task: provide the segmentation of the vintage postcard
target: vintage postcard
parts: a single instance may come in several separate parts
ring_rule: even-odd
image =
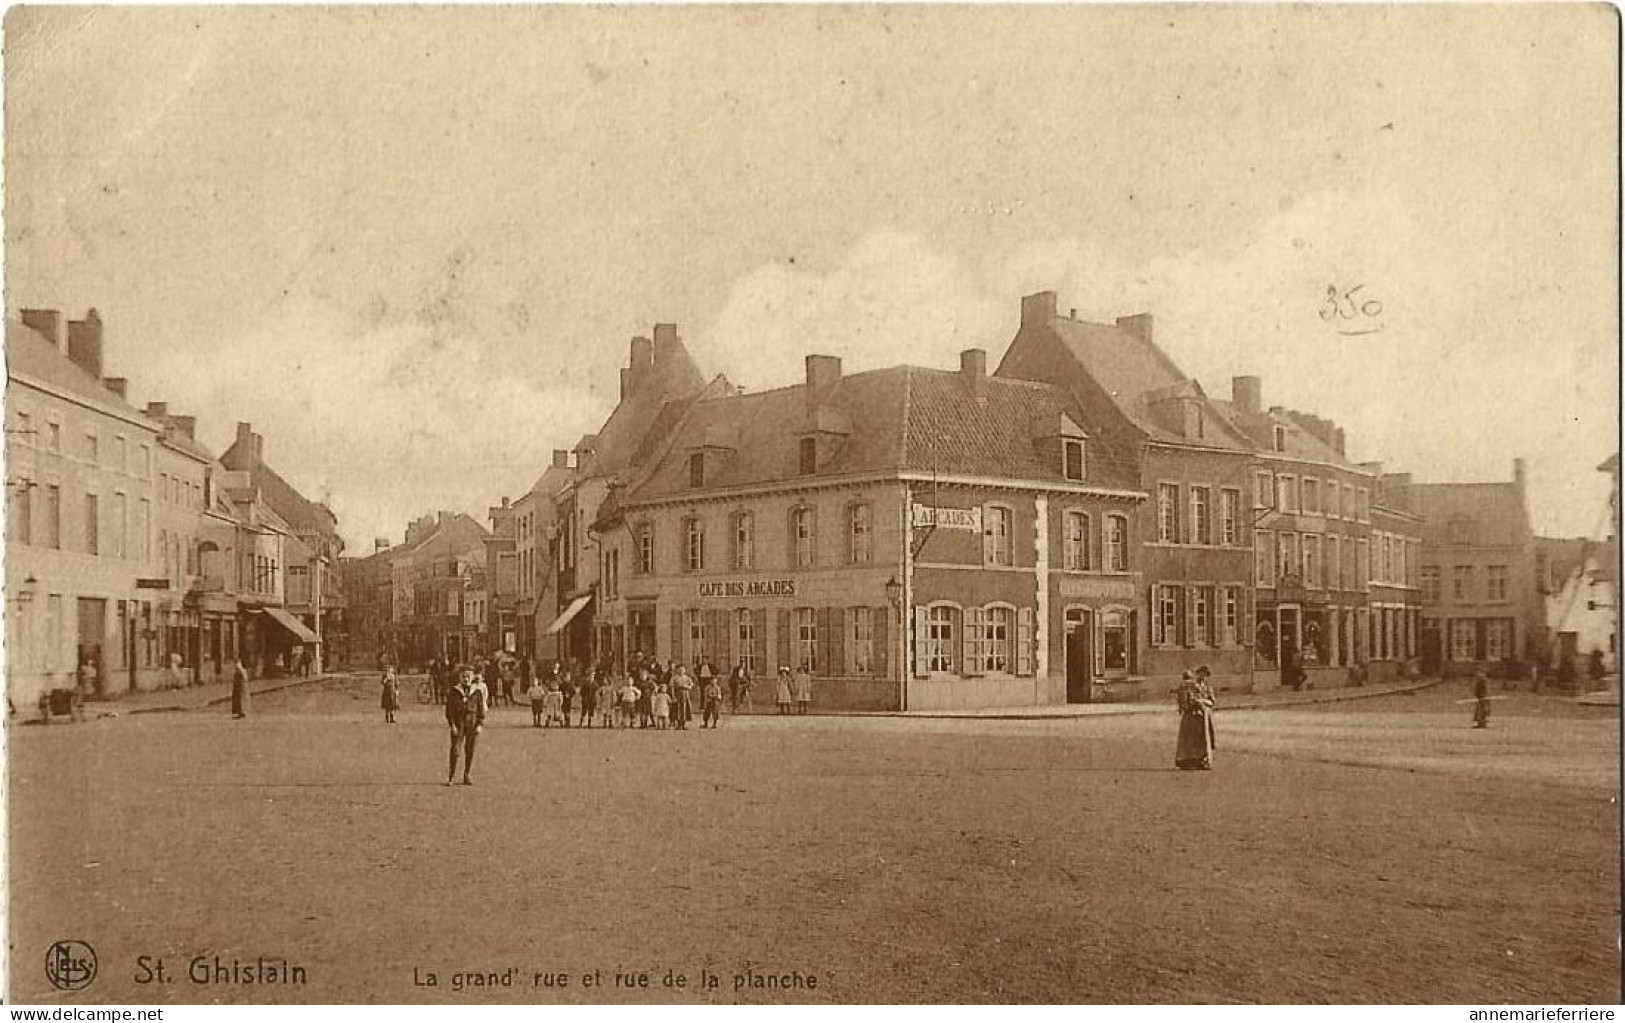
[[[4,19],[6,1000],[31,1004],[1613,1003],[1620,993],[1618,600],[1619,13],[1603,5],[1299,5],[13,7]]]

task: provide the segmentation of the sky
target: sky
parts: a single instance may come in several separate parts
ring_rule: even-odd
[[[243,420],[264,435],[267,461],[310,497],[329,501],[352,550],[401,539],[408,520],[431,509],[483,510],[529,490],[553,450],[594,431],[613,406],[630,338],[674,321],[704,371],[756,390],[798,382],[806,353],[840,355],[847,373],[903,363],[952,368],[962,348],[984,347],[995,364],[1017,329],[1021,295],[1047,289],[1086,320],[1152,312],[1157,342],[1215,397],[1229,397],[1232,375],[1262,376],[1264,401],[1330,417],[1348,430],[1350,455],[1429,482],[1509,480],[1514,457],[1528,460],[1534,526],[1548,535],[1603,535],[1608,486],[1596,465],[1618,448],[1617,15],[1604,5],[1400,7],[905,7],[237,8],[12,8],[5,19],[5,307],[97,308],[105,323],[107,375],[129,376],[132,399],[199,416],[199,437],[219,453]]]

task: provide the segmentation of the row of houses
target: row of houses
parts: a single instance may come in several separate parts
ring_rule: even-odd
[[[1521,461],[1509,481],[1463,485],[1419,483],[1376,462],[1351,460],[1342,427],[1311,413],[1265,403],[1261,379],[1237,375],[1225,396],[1210,394],[1159,347],[1149,314],[1095,324],[1059,311],[1053,291],[1023,298],[1019,327],[992,371],[984,349],[965,350],[951,370],[901,366],[848,375],[837,357],[808,354],[800,383],[751,394],[699,369],[672,323],[632,340],[617,404],[597,431],[558,451],[526,494],[495,509],[476,553],[512,561],[508,576],[469,576],[463,592],[480,595],[491,619],[462,635],[533,658],[622,666],[637,656],[743,665],[760,677],[787,665],[811,668],[824,707],[914,709],[1076,702],[1162,693],[1181,672],[1206,664],[1224,689],[1271,687],[1301,670],[1310,685],[1335,685],[1423,671],[1461,673],[1543,656],[1544,626]]]
[[[29,309],[6,321],[6,617],[10,705],[27,708],[51,689],[89,688],[101,696],[223,678],[237,659],[256,675],[319,665],[328,648],[342,644],[342,604],[333,567],[342,548],[335,517],[324,505],[307,500],[265,463],[263,438],[242,422],[232,445],[217,458],[197,440],[196,419],[155,401],[139,409],[128,400],[128,379],[104,376],[104,327],[94,308],[82,319],[65,321],[58,310]]]

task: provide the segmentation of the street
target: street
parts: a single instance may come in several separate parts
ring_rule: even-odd
[[[1617,712],[1522,693],[1497,702],[1490,730],[1472,731],[1459,688],[1286,710],[1219,711],[1217,769],[1195,774],[1172,771],[1174,713],[1043,721],[910,720],[894,717],[727,718],[716,732],[532,730],[528,709],[498,710],[481,739],[473,787],[444,788],[446,738],[436,708],[409,702],[397,726],[383,724],[373,678],[340,678],[259,698],[244,722],[220,708],[11,729],[12,999],[24,1002],[872,1002],[1617,1002]],[[97,979],[74,995],[54,992],[42,967],[48,946],[71,938],[95,949]]]

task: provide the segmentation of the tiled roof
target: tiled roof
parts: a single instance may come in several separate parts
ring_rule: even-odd
[[[1288,457],[1341,466],[1354,469],[1355,465],[1346,457],[1302,425],[1290,411],[1278,413],[1263,411],[1256,414],[1244,412],[1232,402],[1210,398],[1210,404],[1219,410],[1236,431],[1246,437],[1258,451],[1274,454],[1274,427],[1279,426],[1284,429],[1284,451],[1278,453]]]
[[[151,424],[155,431],[162,429],[116,393],[110,390],[99,380],[70,359],[49,339],[33,328],[8,318],[6,322],[6,356],[8,375],[21,374],[86,400],[98,408]]]
[[[331,534],[336,532],[336,516],[323,504],[309,500],[266,464],[251,457],[246,451],[240,450],[240,442],[234,442],[220,458],[221,463],[228,469],[248,471],[253,484],[259,489],[266,503],[297,532],[315,532]]]
[[[687,455],[705,445],[728,448],[716,469],[708,471],[706,489],[806,479],[799,472],[799,441],[819,425],[841,436],[831,459],[820,467],[818,477],[907,470],[1028,480],[1061,480],[1060,465],[1041,459],[1033,438],[1033,421],[1067,416],[1088,432],[1064,391],[1051,385],[983,376],[976,395],[958,372],[897,366],[843,377],[829,391],[816,413],[809,412],[804,385],[694,402],[674,434],[668,451],[632,487],[628,499],[634,501],[689,491]],[[1132,487],[1132,479],[1117,473],[1105,474],[1092,467],[1088,483],[1113,487]]]
[[[636,456],[666,403],[698,395],[707,383],[680,340],[674,338],[669,349],[662,352],[661,359],[650,367],[648,377],[618,403],[593,439],[593,453],[581,468],[583,475],[600,476],[617,474],[637,465]]]
[[[538,478],[527,493],[550,498],[565,488],[572,480],[574,476],[574,471],[568,468],[550,465]]]
[[[1463,520],[1472,524],[1470,544],[1488,546],[1517,546],[1529,537],[1528,517],[1516,484],[1511,482],[1485,482],[1478,483],[1413,484],[1410,491],[1413,510],[1423,518],[1424,541],[1439,544],[1449,544],[1452,521]]]

